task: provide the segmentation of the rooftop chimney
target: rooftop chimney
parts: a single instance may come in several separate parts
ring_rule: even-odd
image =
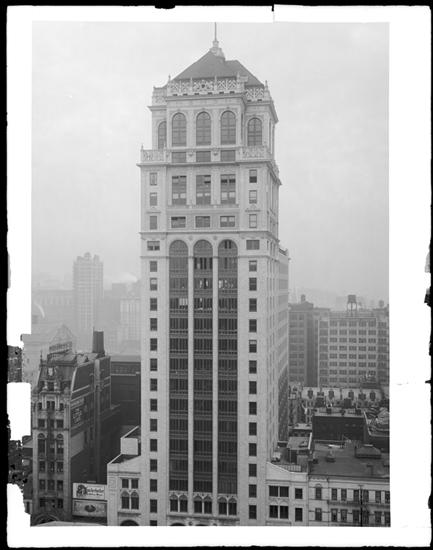
[[[93,336],[92,353],[95,353],[101,356],[105,355],[104,344],[104,335],[103,331],[97,331],[93,330]]]

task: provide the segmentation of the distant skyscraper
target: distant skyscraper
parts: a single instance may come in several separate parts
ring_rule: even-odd
[[[88,251],[83,257],[79,256],[73,265],[73,296],[75,331],[78,339],[78,347],[90,349],[92,335],[93,328],[99,328],[102,297],[103,297],[103,264],[96,254],[93,259]]]

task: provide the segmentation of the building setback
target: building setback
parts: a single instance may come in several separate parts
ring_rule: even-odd
[[[72,516],[72,483],[77,482],[87,482],[106,483],[106,464],[117,454],[119,445],[119,408],[111,406],[110,369],[110,357],[106,356],[103,347],[103,333],[95,333],[92,353],[78,354],[66,349],[48,354],[46,360],[41,360],[38,380],[32,394],[33,484],[33,523],[40,523],[55,520],[70,520]]]
[[[239,61],[227,61],[216,39],[210,51],[163,87],[154,88],[151,110],[153,150],[141,150],[141,169],[142,347],[142,399],[141,454],[139,460],[125,452],[109,465],[109,524],[172,525],[265,525],[266,465],[287,425],[287,358],[288,255],[278,241],[278,193],[280,182],[274,158],[274,129],[278,118],[267,86],[250,73]],[[119,495],[138,485],[139,502],[130,519],[132,501]]]

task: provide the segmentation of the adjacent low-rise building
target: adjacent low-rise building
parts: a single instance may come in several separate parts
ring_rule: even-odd
[[[55,520],[71,520],[72,483],[77,482],[87,482],[106,483],[106,464],[117,453],[119,438],[119,407],[111,405],[110,392],[110,358],[104,354],[103,333],[94,333],[93,352],[82,354],[73,353],[71,349],[61,350],[48,354],[47,358],[41,360],[37,383],[32,393],[33,485],[33,523],[37,523]]]

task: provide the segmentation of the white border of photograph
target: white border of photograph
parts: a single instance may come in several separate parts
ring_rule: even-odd
[[[346,546],[350,540],[350,546],[428,546],[430,539],[430,516],[428,506],[430,487],[430,388],[426,382],[430,376],[430,359],[428,355],[430,310],[424,303],[424,296],[429,283],[429,275],[424,271],[430,235],[430,11],[426,7],[299,7],[275,6],[274,12],[269,8],[178,7],[172,10],[157,10],[151,7],[9,7],[7,35],[8,89],[8,244],[11,280],[8,295],[8,345],[20,345],[20,334],[30,332],[31,202],[31,63],[32,20],[66,21],[221,22],[390,22],[390,296],[391,528],[353,528],[349,531],[336,527],[297,527],[288,534],[284,528],[265,527],[229,529],[210,527],[206,530],[139,527],[135,529],[88,527],[77,529],[72,527],[32,528],[15,488],[8,487],[8,543],[9,547],[86,546],[194,546],[205,545]]]

